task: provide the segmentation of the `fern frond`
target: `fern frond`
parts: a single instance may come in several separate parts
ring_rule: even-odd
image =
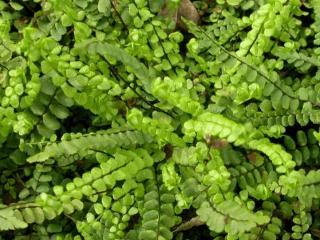
[[[226,118],[219,114],[209,113],[208,112],[199,116],[197,120],[191,120],[185,123],[184,127],[186,136],[192,136],[196,133],[201,138],[212,135],[221,138],[226,138],[230,142],[232,142],[236,145],[242,145],[250,149],[258,150],[262,152],[268,156],[274,165],[278,166],[277,171],[283,173],[293,168],[295,164],[292,160],[290,155],[282,149],[283,148],[279,145],[271,143],[267,138],[263,138],[261,133],[249,126],[238,124]]]
[[[250,230],[255,226],[264,224],[269,221],[269,218],[260,214],[253,214],[249,211],[239,205],[236,202],[228,200],[230,201],[225,201],[213,207],[209,202],[203,202],[197,212],[200,217],[200,219],[206,223],[212,231],[219,233],[225,231],[232,235],[242,233]]]
[[[155,139],[157,139],[159,144],[161,145],[170,143],[171,144],[179,146],[184,146],[185,144],[183,140],[179,136],[173,132],[175,128],[170,124],[171,120],[162,115],[162,119],[156,119],[152,118],[144,117],[142,112],[137,109],[132,109],[128,114],[127,118],[129,126],[134,128],[151,136]]]
[[[13,209],[8,208],[2,209],[0,207],[0,231],[14,230],[16,229],[27,228],[28,224],[23,220],[22,220],[16,216]]]
[[[144,197],[144,203],[143,203],[145,207],[142,213],[141,229],[139,231],[139,240],[165,239],[172,239],[172,233],[170,230],[177,222],[177,218],[175,217],[173,205],[172,203],[175,201],[174,197],[171,193],[166,190],[165,186],[160,184],[154,180],[155,181],[149,181],[146,185],[146,193]]]
[[[143,134],[137,131],[127,131],[129,132],[111,133],[97,133],[84,135],[80,134],[71,134],[69,139],[62,140],[60,143],[52,143],[47,145],[42,152],[38,153],[27,159],[28,162],[43,162],[53,157],[57,157],[66,154],[71,155],[83,151],[89,151],[91,148],[99,150],[102,150],[106,148],[114,148],[120,146],[130,146],[150,142],[150,137]]]

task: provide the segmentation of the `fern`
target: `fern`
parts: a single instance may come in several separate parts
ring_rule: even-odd
[[[101,132],[101,133],[90,134],[83,136],[80,134],[74,134],[67,136],[65,136],[65,140],[60,143],[54,143],[47,145],[43,151],[27,159],[28,162],[42,162],[52,157],[60,156],[64,154],[72,155],[81,151],[90,151],[90,149],[98,150],[102,150],[106,147],[113,148],[118,145],[122,146],[141,143],[145,140],[150,142],[150,138],[144,136],[138,132],[132,132],[113,134],[105,133]]]
[[[244,145],[252,149],[258,150],[269,156],[270,160],[276,165],[280,165],[282,166],[276,170],[282,172],[288,171],[284,168],[288,167],[288,169],[294,167],[295,163],[291,161],[291,156],[281,149],[280,145],[273,145],[269,140],[265,138],[261,138],[261,133],[252,129],[250,134],[250,128],[246,129],[246,127],[238,124],[230,120],[225,119],[221,115],[217,115],[208,113],[199,116],[199,121],[191,121],[186,123],[185,126],[186,131],[193,132],[199,132],[200,137],[204,137],[209,134],[216,135],[221,138],[226,138],[230,142],[234,141],[236,145]],[[186,132],[188,136],[188,132]]]
[[[1,231],[12,230],[21,228],[25,228],[28,226],[26,222],[22,221],[18,218],[15,215],[13,210],[11,209],[1,209],[1,221],[0,219],[1,225]]]
[[[138,234],[139,239],[172,239],[172,234],[170,230],[175,224],[177,220],[174,213],[174,209],[172,204],[175,200],[173,195],[169,193],[166,193],[166,190],[164,186],[159,186],[159,183],[150,181],[147,185],[146,189],[146,193],[144,197],[144,209],[142,213],[141,229]]]
[[[274,0],[246,1],[236,0],[196,1],[101,0],[93,1],[72,0],[24,1],[16,0],[0,2],[0,239],[159,239],[319,239],[319,141],[318,125],[320,121],[319,106],[319,1],[284,1]]]

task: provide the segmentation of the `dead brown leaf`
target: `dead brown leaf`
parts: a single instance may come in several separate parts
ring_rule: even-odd
[[[170,9],[166,1],[159,14],[161,16],[170,18],[176,23],[176,27],[180,29],[186,30],[186,26],[185,25],[182,21],[182,17],[188,20],[192,21],[197,24],[200,22],[200,16],[196,8],[190,0],[181,0],[180,4],[178,8],[179,9]]]

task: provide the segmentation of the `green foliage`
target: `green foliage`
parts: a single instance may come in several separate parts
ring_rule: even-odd
[[[27,220],[26,218],[26,222],[22,221],[19,219],[14,215],[14,211],[11,209],[2,209],[1,212],[1,231],[18,229],[21,228],[26,228],[27,226]],[[25,213],[26,215],[29,213]]]
[[[206,1],[95,0],[48,0],[0,1],[0,239],[99,239],[158,240],[177,239],[319,239],[320,174],[319,91],[320,2],[316,0],[308,1],[262,0],[256,1],[228,0]],[[194,6],[201,21],[194,23]]]

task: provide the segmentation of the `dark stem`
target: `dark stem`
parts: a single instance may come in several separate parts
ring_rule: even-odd
[[[125,29],[125,31],[128,35],[129,31],[128,28],[121,16],[117,9],[112,0],[110,0],[111,5],[117,16],[120,20]]]
[[[118,73],[116,68],[112,65],[111,64],[106,58],[104,58],[109,66],[109,68],[113,76],[120,82],[121,80],[126,83],[126,84],[141,100],[148,105],[153,109],[166,114],[173,118],[173,116],[169,113],[155,106],[149,102],[139,93],[138,93],[136,89],[129,85],[131,83],[126,80]]]

